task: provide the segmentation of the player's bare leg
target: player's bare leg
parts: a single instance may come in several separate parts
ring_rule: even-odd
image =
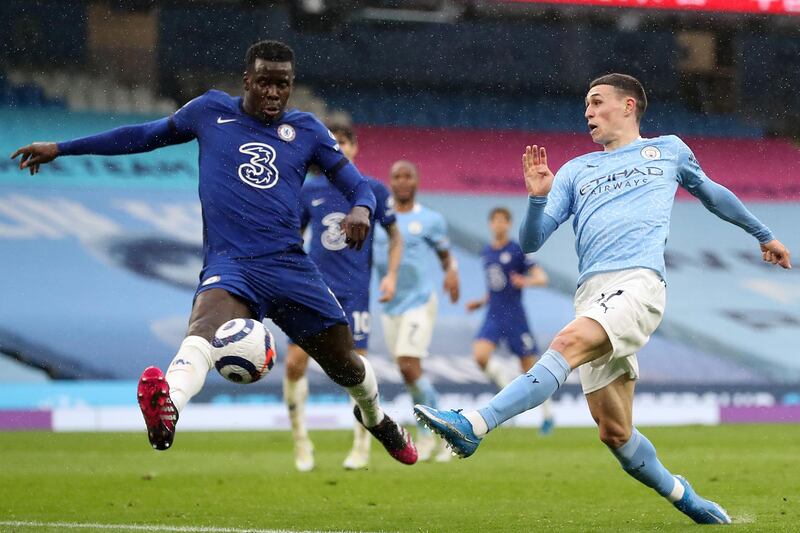
[[[295,465],[298,471],[303,472],[311,471],[315,465],[313,450],[313,444],[308,435],[305,420],[305,407],[308,394],[308,382],[306,375],[309,356],[297,344],[289,344],[287,351],[286,366],[286,372],[283,383],[283,394],[289,416],[294,443]]]
[[[654,490],[697,523],[710,524],[719,524],[730,523],[730,519],[724,509],[715,503],[704,499],[697,495],[685,479],[671,474],[659,461],[654,445],[632,425],[632,415],[635,381],[627,375],[623,375],[606,387],[586,395],[587,402],[593,418],[598,425],[600,439],[616,457],[625,471],[640,482]]]
[[[230,319],[253,316],[251,311],[244,301],[222,289],[211,289],[197,295],[193,306],[189,324],[188,334],[170,365],[165,375],[156,367],[148,367],[141,376],[137,393],[139,405],[145,420],[151,445],[156,449],[163,450],[171,447],[174,437],[176,424],[180,413],[190,398],[201,390],[208,372],[213,366],[210,341],[219,327]]]
[[[384,413],[380,406],[377,382],[371,366],[367,359],[358,355],[353,349],[352,335],[348,326],[343,324],[337,324],[314,335],[297,340],[298,344],[319,363],[325,373],[336,383],[346,389],[355,402],[354,414],[373,436],[380,441],[393,458],[405,464],[414,464],[417,459],[417,452],[409,433]]]

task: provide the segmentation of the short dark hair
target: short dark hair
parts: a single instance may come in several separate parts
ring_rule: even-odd
[[[508,221],[512,221],[512,216],[510,210],[505,207],[495,207],[490,211],[488,219],[491,220],[495,217],[494,216],[499,214],[504,216]]]
[[[634,98],[636,102],[636,115],[637,121],[641,121],[647,107],[647,98],[643,87],[639,80],[632,76],[625,74],[615,73],[611,73],[599,77],[591,82],[589,88],[599,85],[611,85],[624,95]]]
[[[255,43],[248,48],[245,59],[247,71],[251,71],[254,66],[257,59],[276,62],[290,62],[294,69],[294,52],[288,45],[280,41],[274,40],[264,40]]]
[[[328,129],[335,135],[341,135],[345,137],[350,143],[355,144],[357,143],[357,138],[353,128],[349,125],[342,123],[328,123]]]

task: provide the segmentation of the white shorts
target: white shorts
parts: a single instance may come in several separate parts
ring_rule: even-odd
[[[576,315],[591,318],[601,325],[610,339],[612,351],[597,359],[578,367],[584,395],[605,387],[625,373],[632,379],[638,379],[639,371],[636,352],[647,343],[651,335],[661,322],[666,302],[666,286],[659,274],[650,269],[636,268],[632,269],[597,274],[592,276],[577,289],[574,302]]]
[[[393,315],[383,314],[381,318],[385,337],[389,352],[395,358],[402,356],[421,358],[427,357],[438,309],[438,299],[436,294],[432,293],[427,303],[409,310],[399,315]]]

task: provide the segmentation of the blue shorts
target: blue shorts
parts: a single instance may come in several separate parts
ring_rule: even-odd
[[[369,310],[369,293],[340,295],[336,295],[338,300],[344,311],[352,333],[354,342],[354,348],[367,350],[371,323],[371,316]],[[297,344],[290,336],[289,344]]]
[[[490,341],[496,345],[504,340],[512,353],[519,357],[524,357],[538,354],[538,347],[525,318],[521,320],[517,319],[500,319],[487,316],[476,336],[476,340],[479,339]]]
[[[300,248],[252,260],[230,260],[217,262],[206,266],[201,273],[201,281],[195,295],[210,289],[220,288],[247,301],[252,311],[260,321],[267,316],[291,338],[302,339],[318,333],[337,324],[349,324],[344,311],[324,281],[317,267]]]

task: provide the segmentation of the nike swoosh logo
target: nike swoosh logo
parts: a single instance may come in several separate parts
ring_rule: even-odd
[[[311,205],[314,207],[318,206],[324,203],[325,201],[324,197],[319,199],[316,199],[312,200]]]
[[[598,168],[599,166],[600,165],[592,164],[588,164],[587,162],[586,166],[592,168]]]
[[[366,335],[360,334],[354,334],[353,337],[354,341],[358,341],[363,340],[366,338]]]
[[[218,117],[217,122],[219,124],[223,124],[232,122],[236,122],[237,119],[223,119],[222,117]]]

